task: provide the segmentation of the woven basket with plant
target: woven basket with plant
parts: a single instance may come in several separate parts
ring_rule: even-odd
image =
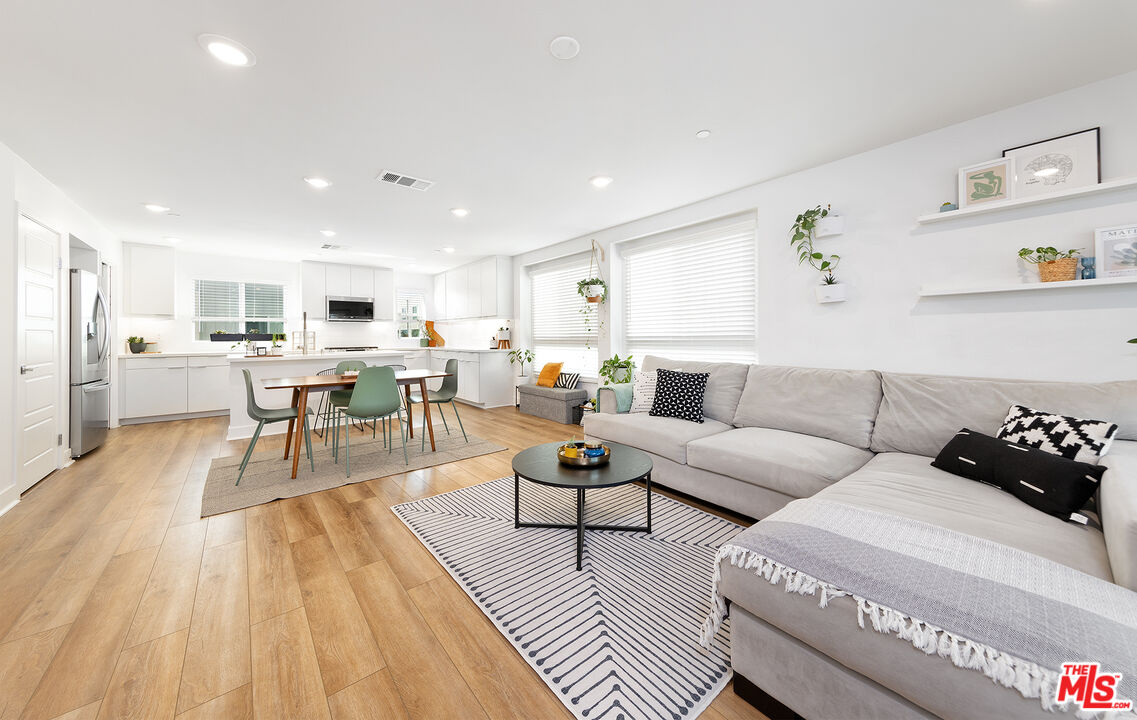
[[[1053,247],[1038,247],[1033,250],[1029,248],[1021,248],[1018,256],[1028,263],[1037,265],[1041,282],[1071,281],[1077,278],[1078,259],[1074,257],[1080,253],[1080,249],[1073,249],[1061,252]]]

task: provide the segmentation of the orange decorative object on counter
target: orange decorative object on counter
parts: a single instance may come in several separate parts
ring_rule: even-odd
[[[426,320],[425,324],[429,339],[428,347],[443,347],[445,344],[445,340],[439,335],[435,329],[435,321]]]

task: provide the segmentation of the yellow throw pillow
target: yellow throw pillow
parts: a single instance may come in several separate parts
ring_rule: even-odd
[[[559,376],[564,363],[546,363],[543,367],[539,375],[536,385],[550,388],[554,387],[555,383]]]

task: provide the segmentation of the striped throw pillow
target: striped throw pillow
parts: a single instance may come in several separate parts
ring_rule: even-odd
[[[559,374],[557,379],[554,384],[555,388],[575,389],[579,383],[580,373],[562,373]]]

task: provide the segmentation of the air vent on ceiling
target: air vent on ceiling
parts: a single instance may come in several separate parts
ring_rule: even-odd
[[[391,171],[383,170],[377,177],[379,181],[422,191],[426,190],[434,184],[433,181],[426,180],[413,177]]]
[[[344,246],[335,244],[326,243],[321,246],[321,249],[326,250],[340,250]]]

